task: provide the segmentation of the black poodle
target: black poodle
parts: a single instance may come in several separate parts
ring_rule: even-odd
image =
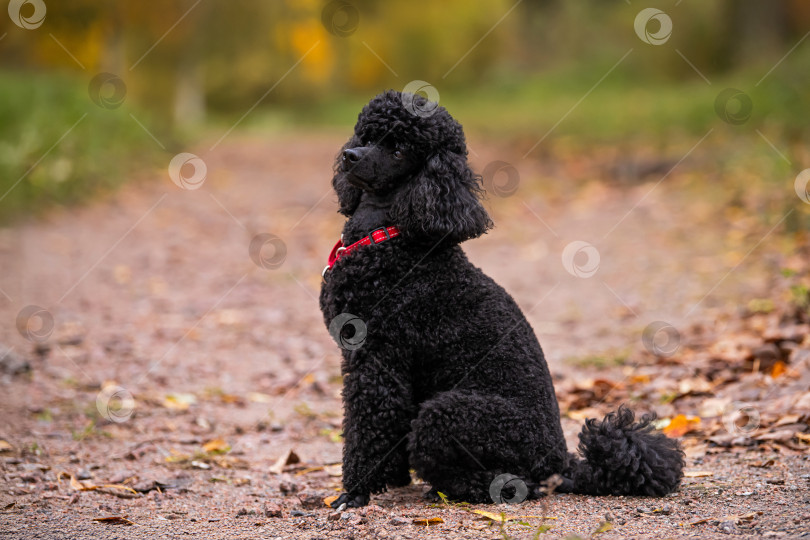
[[[678,489],[684,458],[677,442],[652,429],[650,416],[636,423],[632,412],[624,407],[600,421],[588,420],[580,435],[580,457],[567,452],[553,385],[544,356],[533,330],[510,295],[469,261],[458,244],[483,234],[493,225],[481,202],[481,178],[469,168],[463,129],[444,108],[417,95],[388,91],[375,97],[361,112],[352,137],[338,154],[333,181],[342,213],[349,218],[325,268],[320,303],[329,331],[342,347],[345,404],[343,476],[344,492],[331,506],[365,506],[371,494],[411,483],[410,467],[436,491],[455,499],[475,503],[513,501],[542,494],[541,483],[558,473],[557,491],[599,495],[663,495]]]

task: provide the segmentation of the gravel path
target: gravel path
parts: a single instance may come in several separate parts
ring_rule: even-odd
[[[342,225],[328,183],[332,158],[343,136],[302,134],[283,138],[233,137],[210,153],[199,152],[209,169],[203,187],[194,191],[179,190],[162,170],[141,177],[109,199],[0,231],[0,354],[1,358],[0,455],[0,536],[6,538],[504,538],[530,538],[543,523],[552,527],[543,537],[590,536],[654,538],[735,534],[797,537],[810,531],[810,464],[802,451],[779,447],[724,450],[713,446],[690,452],[688,470],[712,474],[685,479],[682,491],[664,499],[562,496],[506,507],[431,506],[420,499],[425,486],[416,484],[376,497],[368,508],[334,515],[321,501],[340,487],[340,356],[324,329],[317,303],[321,267]],[[630,187],[580,181],[599,167],[599,155],[549,162],[526,161],[473,139],[478,170],[494,159],[513,160],[521,175],[516,195],[488,200],[497,229],[466,247],[471,259],[512,292],[538,333],[560,390],[592,378],[623,379],[629,375],[618,363],[643,351],[641,335],[651,321],[666,321],[686,335],[694,323],[714,323],[748,299],[767,294],[776,262],[767,242],[746,256],[762,234],[743,232],[735,219],[720,220],[678,180],[680,168],[661,186],[656,176]],[[573,240],[591,243],[599,255],[598,273],[587,279],[565,269],[560,254]],[[53,331],[40,343],[24,339],[16,325],[21,309],[40,305],[53,319]],[[287,255],[263,250],[265,269],[250,244],[261,233],[282,239]],[[525,516],[501,529],[471,509]],[[679,406],[640,398],[634,407],[672,416]],[[582,420],[574,414],[563,423],[572,447]],[[278,473],[271,469],[289,449],[300,459]],[[119,517],[119,522],[94,522],[94,518]],[[442,518],[429,526],[413,520]]]

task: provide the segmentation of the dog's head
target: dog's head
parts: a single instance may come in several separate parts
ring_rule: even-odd
[[[341,214],[353,216],[365,192],[387,202],[390,224],[399,227],[403,237],[418,240],[459,242],[479,236],[493,225],[481,202],[481,177],[473,173],[468,164],[465,138],[462,128],[445,109],[419,95],[405,94],[390,90],[375,97],[362,109],[352,137],[337,156],[332,184],[338,196]]]

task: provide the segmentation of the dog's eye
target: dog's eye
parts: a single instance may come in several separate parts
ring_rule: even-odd
[[[398,150],[396,150],[393,155],[395,159],[400,160],[404,158],[404,154],[402,151]]]

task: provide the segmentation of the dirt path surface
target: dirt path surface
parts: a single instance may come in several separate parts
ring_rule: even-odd
[[[507,506],[429,505],[420,496],[428,488],[419,482],[373,498],[371,507],[335,514],[322,501],[340,488],[341,420],[339,353],[324,327],[317,301],[321,269],[342,225],[329,184],[331,161],[343,137],[307,134],[284,138],[233,137],[209,153],[199,150],[208,174],[199,190],[179,190],[163,170],[145,176],[106,201],[50,215],[46,220],[0,231],[0,355],[3,359],[0,413],[0,537],[9,538],[530,538],[544,525],[552,527],[542,537],[581,536],[659,538],[733,534],[793,537],[810,534],[810,466],[805,449],[808,373],[807,339],[782,332],[775,340],[750,343],[738,362],[766,360],[757,348],[770,343],[787,366],[785,373],[735,370],[735,386],[718,387],[717,378],[676,360],[684,355],[652,354],[643,344],[644,329],[657,320],[673,325],[676,348],[700,354],[710,337],[735,325],[728,315],[771,290],[783,258],[774,242],[762,242],[771,227],[749,216],[717,216],[710,200],[695,200],[687,185],[695,171],[688,161],[667,174],[668,166],[631,185],[581,181],[605,164],[598,158],[525,161],[483,141],[471,140],[478,171],[496,158],[514,162],[521,178],[515,195],[488,200],[497,229],[465,246],[470,258],[513,294],[534,327],[546,351],[566,416],[563,423],[572,448],[586,413],[600,414],[627,399],[640,411],[655,410],[665,419],[702,412],[704,432],[686,438],[689,476],[680,492],[662,499],[552,495],[545,500]],[[724,408],[733,400],[763,402],[755,431],[722,430],[724,415],[705,413],[707,399]],[[471,509],[517,515],[504,528]],[[44,329],[35,325],[27,306],[42,306]],[[272,234],[283,242],[284,252],[258,244]],[[564,248],[577,240],[582,243],[566,264]],[[768,421],[782,430],[758,429]]]

